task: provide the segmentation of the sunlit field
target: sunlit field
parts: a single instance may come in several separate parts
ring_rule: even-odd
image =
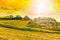
[[[0,27],[0,37],[3,38],[7,39],[8,40],[60,40],[60,34],[48,33],[39,32],[27,31],[18,30],[6,28]]]
[[[29,28],[29,30],[27,29],[26,28],[28,28],[27,26],[29,21],[22,21],[22,20],[0,20],[0,24],[3,24],[3,26],[2,25],[0,25],[0,38],[1,40],[60,40],[60,32],[59,31],[55,31],[55,30],[46,30],[46,29],[40,29],[40,28]],[[9,27],[6,26],[8,25]],[[25,28],[25,29],[24,28]]]
[[[14,26],[18,28],[22,27],[26,27],[26,25],[27,25],[29,21],[25,21],[19,20],[0,20],[0,24],[9,25]]]

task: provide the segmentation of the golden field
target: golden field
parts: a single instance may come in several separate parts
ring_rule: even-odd
[[[55,31],[50,30],[46,30],[44,31],[48,31],[53,32],[51,33],[43,32],[31,31],[23,30],[19,30],[8,28],[7,28],[0,26],[0,40],[60,40],[60,34],[57,33],[52,33],[55,32]],[[26,27],[26,25],[27,25],[29,21],[25,21],[17,20],[0,20],[0,24],[9,25],[14,26],[19,28],[23,27],[22,28]],[[39,30],[37,27],[36,29],[32,28],[35,30]],[[41,29],[43,30],[45,29]]]
[[[19,20],[0,20],[0,24],[2,24],[14,26],[18,28],[22,27],[26,27],[26,25],[27,25],[29,21],[25,21]]]
[[[38,32],[26,31],[18,30],[6,28],[0,27],[0,37],[3,38],[7,39],[8,40],[60,40],[60,34],[56,34],[48,33]]]

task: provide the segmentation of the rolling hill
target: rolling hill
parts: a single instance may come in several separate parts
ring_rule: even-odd
[[[29,20],[25,21],[27,20],[23,21],[21,20],[0,20],[0,39],[3,40],[60,40],[60,31],[59,30],[55,30],[45,29],[37,28],[33,28],[27,27],[27,26],[30,21]]]

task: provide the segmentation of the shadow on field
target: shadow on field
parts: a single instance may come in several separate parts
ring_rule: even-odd
[[[6,25],[0,24],[0,27],[3,27],[13,29],[19,30],[28,31],[39,32],[49,33],[53,33],[60,34],[60,31],[58,30],[54,32],[47,31],[43,30],[45,31],[41,30],[34,30],[28,27],[24,28],[18,28],[14,26]]]

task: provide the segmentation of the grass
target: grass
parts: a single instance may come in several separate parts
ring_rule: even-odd
[[[17,28],[18,28],[24,27],[22,28],[26,27],[27,23],[28,25],[29,19],[28,21],[16,20],[0,20],[0,24],[10,25],[13,26],[17,26]],[[20,26],[21,26],[22,27],[20,27]]]
[[[60,31],[56,31],[55,29],[55,31],[51,30],[53,32],[51,32],[48,30],[49,31],[45,30],[41,30],[43,29],[38,30],[29,28],[28,27],[24,28],[18,28],[13,26],[7,25],[0,24],[1,28],[2,27],[13,29],[19,30],[28,31],[38,32],[42,32],[45,33],[43,32],[48,33],[53,33],[60,34]]]
[[[1,20],[0,21],[0,37],[5,38],[11,40],[60,40],[60,31],[58,30],[53,30],[47,29],[49,30],[45,29],[36,28],[32,28],[26,27],[26,26],[29,21],[25,21],[15,20],[3,20],[5,21]],[[23,28],[23,26],[24,26],[24,27]]]
[[[51,33],[45,32],[41,32],[33,31],[21,30],[19,28],[19,30],[8,28],[2,27],[1,25],[0,30],[0,37],[5,38],[11,40],[35,40],[33,39],[39,40],[58,40],[60,38],[60,34]],[[5,35],[5,36],[4,37],[4,35]],[[47,39],[47,38],[48,38],[49,39]]]

